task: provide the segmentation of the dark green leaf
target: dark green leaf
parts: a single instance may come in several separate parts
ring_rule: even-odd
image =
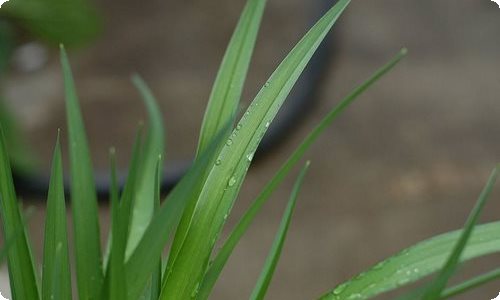
[[[67,236],[66,209],[65,204],[63,174],[61,152],[59,138],[59,133],[58,135],[53,157],[51,176],[47,200],[47,208],[45,226],[44,249],[43,271],[42,282],[42,299],[46,300],[57,299],[71,299],[72,295],[71,286],[71,277]]]
[[[80,299],[97,299],[100,291],[103,280],[101,257],[100,234],[98,218],[98,211],[94,177],[88,145],[73,78],[67,56],[63,46],[61,46],[61,61],[64,80],[68,129],[69,149],[71,176],[71,199],[73,215],[75,246],[76,267],[78,294]]]

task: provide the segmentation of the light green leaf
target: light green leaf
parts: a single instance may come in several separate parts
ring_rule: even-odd
[[[479,218],[480,214],[490,195],[497,178],[500,170],[500,165],[493,170],[493,171],[485,187],[481,193],[478,200],[469,217],[464,227],[462,234],[459,239],[445,265],[438,275],[430,284],[426,289],[422,299],[427,300],[432,300],[439,299],[442,292],[446,287],[447,283],[454,273],[457,267],[464,249],[467,244],[471,234]]]
[[[211,142],[227,124],[233,124],[239,104],[243,88],[259,29],[266,2],[266,0],[249,0],[246,5],[241,15],[237,26],[230,41],[215,81],[204,117],[197,151],[198,155],[204,152]]]
[[[215,242],[230,211],[257,146],[295,83],[315,51],[330,29],[349,3],[349,0],[341,0],[311,29],[289,54],[276,70],[258,94],[221,151],[205,182],[197,200],[195,209],[184,214],[175,236],[171,254],[169,258],[169,268],[164,280],[160,299],[184,299],[195,296],[200,285],[204,274]]]
[[[85,131],[72,74],[67,56],[63,46],[61,46],[61,59],[64,81],[67,119],[69,135],[69,149],[71,176],[71,199],[73,215],[75,246],[76,267],[78,294],[80,299],[98,299],[103,279],[101,259],[100,232],[99,227],[97,201],[94,178],[91,159]]]
[[[7,255],[11,292],[14,299],[39,299],[39,295],[33,257],[32,257],[27,237],[23,220],[21,216],[14,188],[8,154],[3,132],[3,126],[0,126],[0,215],[2,220],[4,240],[13,242],[9,247]]]
[[[47,200],[44,243],[44,252],[42,284],[42,299],[46,300],[57,299],[71,299],[72,295],[71,286],[71,277],[67,236],[66,209],[65,204],[63,174],[61,152],[58,132],[53,158],[51,176]]]
[[[311,163],[308,161],[299,175],[294,186],[290,199],[281,222],[270,252],[266,260],[264,267],[250,298],[252,300],[260,300],[264,299],[282,251],[285,240],[298,195],[304,178]]]
[[[412,247],[408,248],[393,256],[377,264],[367,271],[340,285],[319,299],[341,300],[344,299],[367,299],[416,281],[441,269],[451,254],[453,249],[460,237],[463,231],[459,230],[439,235],[419,243]],[[461,262],[486,255],[494,253],[500,252],[500,221],[488,224],[478,225],[473,232],[463,254],[460,259]]]
[[[141,176],[137,178],[138,181],[135,194],[135,200],[126,254],[126,258],[128,259],[142,237],[152,217],[154,209],[155,181],[155,172],[157,161],[157,156],[164,156],[164,133],[162,117],[153,94],[142,79],[138,75],[134,75],[132,80],[141,95],[148,112],[149,120],[145,144],[141,160],[140,170]]]
[[[327,127],[331,125],[336,118],[355,100],[364,92],[395,66],[406,54],[406,49],[402,49],[393,59],[384,66],[378,70],[366,81],[358,87],[340,102],[335,108],[330,111],[302,142],[265,187],[240,220],[231,233],[209,268],[205,276],[198,295],[198,299],[206,299],[209,295],[227,261],[240,239],[244,235],[256,216],[260,211],[271,195],[277,187],[284,179],[291,169],[302,158],[305,153]]]

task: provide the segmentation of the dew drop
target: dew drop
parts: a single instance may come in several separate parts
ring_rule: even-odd
[[[221,165],[222,161],[219,159],[217,159],[215,163],[216,167],[217,166]]]
[[[269,81],[265,83],[264,87],[269,87],[270,83]]]
[[[400,287],[401,286],[406,284],[410,282],[410,279],[406,277],[404,277],[400,279],[397,282],[397,283]]]
[[[362,298],[362,295],[359,293],[354,293],[350,295],[347,299],[347,300],[351,300],[360,299]]]
[[[344,284],[342,284],[338,286],[333,290],[333,294],[337,296],[339,295],[346,289],[347,285],[345,282]]]
[[[226,143],[227,146],[231,146],[233,143],[232,139],[228,139]]]
[[[270,122],[267,122],[265,125],[266,129],[267,128],[270,126]]]
[[[200,283],[197,283],[191,294],[191,298],[195,298],[197,295],[199,291],[200,285]]]
[[[236,179],[233,175],[229,180],[228,182],[228,186],[231,187],[235,185],[236,183]]]
[[[251,162],[254,156],[254,153],[250,153],[247,155],[247,159],[250,163]]]
[[[242,127],[241,123],[240,125],[239,123],[236,128],[236,130],[240,130]]]
[[[387,261],[383,261],[378,263],[373,267],[373,270],[377,270],[381,269],[386,265]]]

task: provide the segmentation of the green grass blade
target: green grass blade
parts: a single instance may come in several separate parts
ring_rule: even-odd
[[[251,58],[266,3],[266,0],[249,0],[244,9],[231,39],[220,67],[211,93],[209,103],[206,110],[202,126],[197,153],[200,154],[204,152],[215,137],[228,123],[233,123],[238,107]]]
[[[12,241],[13,244],[9,246],[9,250],[7,255],[11,292],[14,299],[39,299],[39,294],[37,284],[37,280],[34,265],[25,230],[19,230],[25,228],[24,223],[19,208],[14,188],[8,154],[3,132],[3,127],[0,126],[0,215],[2,220],[4,239],[6,241]]]
[[[141,294],[145,287],[150,275],[154,272],[158,264],[157,257],[160,257],[164,248],[172,233],[178,224],[187,203],[200,188],[199,178],[202,177],[205,171],[209,166],[218,146],[222,139],[220,134],[205,152],[199,157],[181,180],[170,193],[146,230],[143,237],[126,264],[127,282],[129,299],[137,299]]]
[[[63,174],[61,152],[59,138],[59,133],[54,152],[47,202],[47,208],[45,225],[44,252],[42,284],[42,299],[46,300],[55,299],[71,299],[72,294],[71,287],[71,277],[67,237],[66,209],[65,204]]]
[[[474,278],[452,287],[445,290],[441,295],[441,299],[447,299],[458,295],[466,292],[470,290],[478,287],[484,284],[491,282],[491,281],[500,279],[500,268],[492,271],[485,274],[480,275]]]
[[[119,195],[116,171],[116,153],[114,149],[110,149],[111,175],[110,195],[112,217],[111,226],[111,243],[109,263],[109,278],[105,278],[105,282],[109,282],[109,299],[126,299],[126,285],[123,284],[125,281],[124,254],[125,250],[124,236],[126,239],[126,233],[122,231],[120,220],[120,206]]]
[[[162,261],[161,254],[158,258],[158,266],[156,271],[154,271],[151,282],[151,289],[150,300],[157,300],[159,296],[161,291],[162,275]],[[161,179],[162,171],[161,173],[162,165],[162,160],[161,156],[159,156],[157,164],[155,180],[155,211],[158,211],[160,207],[160,187]]]
[[[368,270],[348,281],[339,285],[334,289],[322,296],[320,299],[326,299],[337,300],[353,298],[362,300],[367,299],[416,281],[438,271],[443,267],[460,237],[463,231],[458,230],[433,237],[404,250],[397,254],[377,264]],[[464,262],[479,257],[494,253],[500,252],[500,221],[481,225],[477,225],[471,236],[462,256],[460,258],[460,262]]]
[[[72,74],[67,56],[63,47],[61,45],[61,59],[64,81],[66,104],[66,110],[69,135],[69,149],[71,176],[71,199],[73,215],[75,246],[76,267],[78,294],[80,299],[97,299],[101,288],[103,277],[102,271],[100,237],[97,201],[94,178],[91,159],[83,122]]]
[[[162,290],[161,299],[185,299],[196,295],[207,266],[212,249],[233,204],[247,170],[248,166],[259,143],[293,86],[315,51],[330,29],[349,3],[349,0],[341,0],[323,16],[294,48],[276,70],[256,97],[224,146],[221,150],[217,160],[210,172],[197,200],[196,207],[192,214],[185,214],[182,219],[180,228],[186,231],[177,230],[173,245],[179,250],[169,257],[170,265]]]
[[[142,125],[137,132],[136,139],[134,145],[130,167],[126,183],[121,197],[118,197],[116,179],[116,174],[113,175],[114,179],[112,198],[112,212],[113,216],[112,221],[112,239],[110,256],[109,291],[110,299],[127,299],[127,294],[128,286],[124,285],[126,279],[125,256],[134,203],[136,192],[141,176],[140,170],[142,161]],[[112,169],[115,169],[114,162],[114,157],[112,154],[111,159],[113,165]]]
[[[285,240],[291,219],[296,203],[299,192],[305,176],[311,162],[308,161],[299,175],[294,186],[290,199],[279,227],[278,232],[272,245],[271,250],[266,260],[264,267],[250,298],[252,300],[260,300],[264,299],[282,251]]]
[[[428,287],[425,292],[422,299],[429,300],[439,299],[441,293],[445,288],[449,280],[454,273],[457,267],[464,249],[476,224],[481,212],[489,197],[494,186],[500,170],[500,165],[493,170],[489,179],[485,187],[481,193],[477,202],[465,224],[462,234],[445,265],[441,271]]]
[[[138,75],[133,75],[132,80],[142,97],[148,113],[149,119],[140,172],[142,176],[138,178],[138,184],[135,196],[135,201],[126,254],[126,258],[128,258],[139,242],[150,221],[153,214],[154,207],[155,181],[155,172],[157,161],[157,157],[164,154],[164,133],[162,117],[159,108],[151,91],[146,84]]]
[[[256,216],[260,211],[271,195],[284,178],[297,163],[325,129],[332,124],[335,119],[355,100],[365,91],[381,78],[381,77],[394,68],[397,64],[406,54],[406,49],[402,49],[394,58],[381,68],[374,73],[369,79],[359,86],[339,103],[334,109],[330,111],[302,142],[265,187],[255,200],[235,227],[231,233],[208,270],[200,289],[198,298],[202,299],[206,299],[209,295],[227,261],[240,239],[244,235]]]

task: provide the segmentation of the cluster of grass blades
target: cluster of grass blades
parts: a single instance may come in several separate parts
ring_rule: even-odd
[[[225,55],[212,91],[201,131],[196,159],[189,171],[161,204],[159,190],[164,143],[163,124],[152,93],[140,77],[134,76],[133,81],[142,96],[149,113],[148,127],[138,130],[128,176],[123,192],[116,185],[115,150],[110,151],[112,185],[110,195],[112,221],[107,247],[103,250],[99,241],[100,231],[93,173],[82,117],[66,52],[61,46],[61,61],[65,85],[71,179],[75,265],[70,264],[66,227],[66,220],[60,145],[56,143],[47,207],[43,267],[40,275],[32,255],[23,217],[13,186],[6,144],[0,133],[0,189],[4,242],[3,256],[8,260],[12,299],[71,299],[75,294],[80,299],[207,299],[233,250],[275,189],[302,159],[306,151],[325,129],[359,96],[395,66],[407,54],[404,49],[333,108],[294,151],[258,196],[217,251],[214,247],[237,196],[258,145],[300,74],[327,33],[348,5],[350,0],[341,0],[326,13],[294,47],[264,85],[240,120],[236,123],[236,114],[266,0],[248,0]],[[433,281],[413,292],[403,295],[402,299],[444,299],[498,278],[500,273],[496,270],[446,290],[447,283],[460,262],[500,251],[500,222],[476,225],[479,214],[491,191],[500,169],[497,165],[463,230],[440,235],[405,250],[324,294],[320,299],[367,299],[439,272]],[[307,161],[298,177],[268,257],[250,299],[264,299],[282,250],[299,191],[309,165]],[[72,290],[71,273],[76,274],[76,290]],[[164,255],[166,246],[170,245],[168,255]]]

